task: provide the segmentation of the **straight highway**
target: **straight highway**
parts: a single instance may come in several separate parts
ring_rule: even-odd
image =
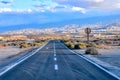
[[[14,67],[10,69],[6,72],[4,74],[0,75],[0,80],[118,80],[117,78],[109,74],[103,70],[96,66],[92,64],[83,58],[79,56],[71,51],[64,45],[59,41],[55,40],[51,40],[42,48],[37,51],[36,52],[35,54],[24,60]]]

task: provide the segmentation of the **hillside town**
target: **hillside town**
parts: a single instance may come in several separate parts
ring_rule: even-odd
[[[6,41],[7,40],[31,40],[31,38],[29,38],[29,36],[30,34],[33,38],[33,36],[39,39],[46,39],[44,38],[49,39],[51,37],[53,40],[54,38],[61,39],[59,38],[57,37],[66,36],[64,37],[68,36],[70,38],[75,37],[73,38],[78,38],[85,37],[85,28],[89,27],[90,29],[91,27],[92,31],[91,36],[95,38],[110,38],[119,37],[120,35],[119,36],[120,32],[120,25],[110,25],[106,27],[100,27],[103,26],[99,24],[89,25],[85,25],[81,26],[74,24],[70,24],[68,25],[63,26],[65,27],[57,28],[52,28],[38,29],[34,29],[30,28],[21,30],[10,31],[6,32],[0,34],[0,40]]]
[[[38,29],[26,29],[14,31],[4,32],[6,33],[1,33],[0,38],[0,44],[1,46],[5,46],[4,43],[6,44],[6,42],[14,42],[15,44],[15,41],[22,41],[26,43],[34,43],[35,41],[48,40],[54,39],[65,40],[71,40],[86,41],[85,27],[86,29],[87,27],[87,25],[85,25],[81,27],[79,27],[79,26],[75,24],[70,24],[72,25],[65,25],[64,27],[60,28],[54,28]],[[106,42],[110,42],[108,43],[120,45],[120,26],[112,25],[107,26],[109,27],[99,29],[99,26],[101,25],[96,24],[94,25],[89,25],[89,29],[90,27],[92,31],[90,35],[90,39],[91,41],[95,41],[95,40],[103,43]]]

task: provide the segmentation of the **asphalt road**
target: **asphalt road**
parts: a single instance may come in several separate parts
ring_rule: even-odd
[[[0,80],[119,80],[115,78],[97,67],[79,56],[73,53],[63,45],[63,44],[56,40],[51,40],[53,41],[50,41],[41,49],[34,55],[30,57],[26,60],[22,62],[15,67],[11,69],[7,72],[1,76],[0,75]]]

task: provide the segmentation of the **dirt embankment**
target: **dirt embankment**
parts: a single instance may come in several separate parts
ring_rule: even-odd
[[[25,48],[11,47],[3,47],[5,48],[0,48],[0,66],[1,66],[8,63],[13,60],[18,58],[26,54],[32,50],[36,48]]]

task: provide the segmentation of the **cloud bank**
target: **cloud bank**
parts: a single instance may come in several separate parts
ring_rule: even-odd
[[[84,14],[88,12],[91,11],[95,12],[96,11],[116,11],[116,10],[120,11],[120,0],[26,0],[26,2],[25,2],[22,0],[1,0],[0,3],[0,10],[1,14],[3,12],[26,12],[30,13],[35,12],[49,12],[47,11],[55,13],[56,12],[82,12],[80,13]]]
[[[113,10],[120,9],[120,0],[53,0],[56,2],[60,4],[69,5],[73,6],[80,7],[87,9],[97,9],[102,10],[106,9]]]

